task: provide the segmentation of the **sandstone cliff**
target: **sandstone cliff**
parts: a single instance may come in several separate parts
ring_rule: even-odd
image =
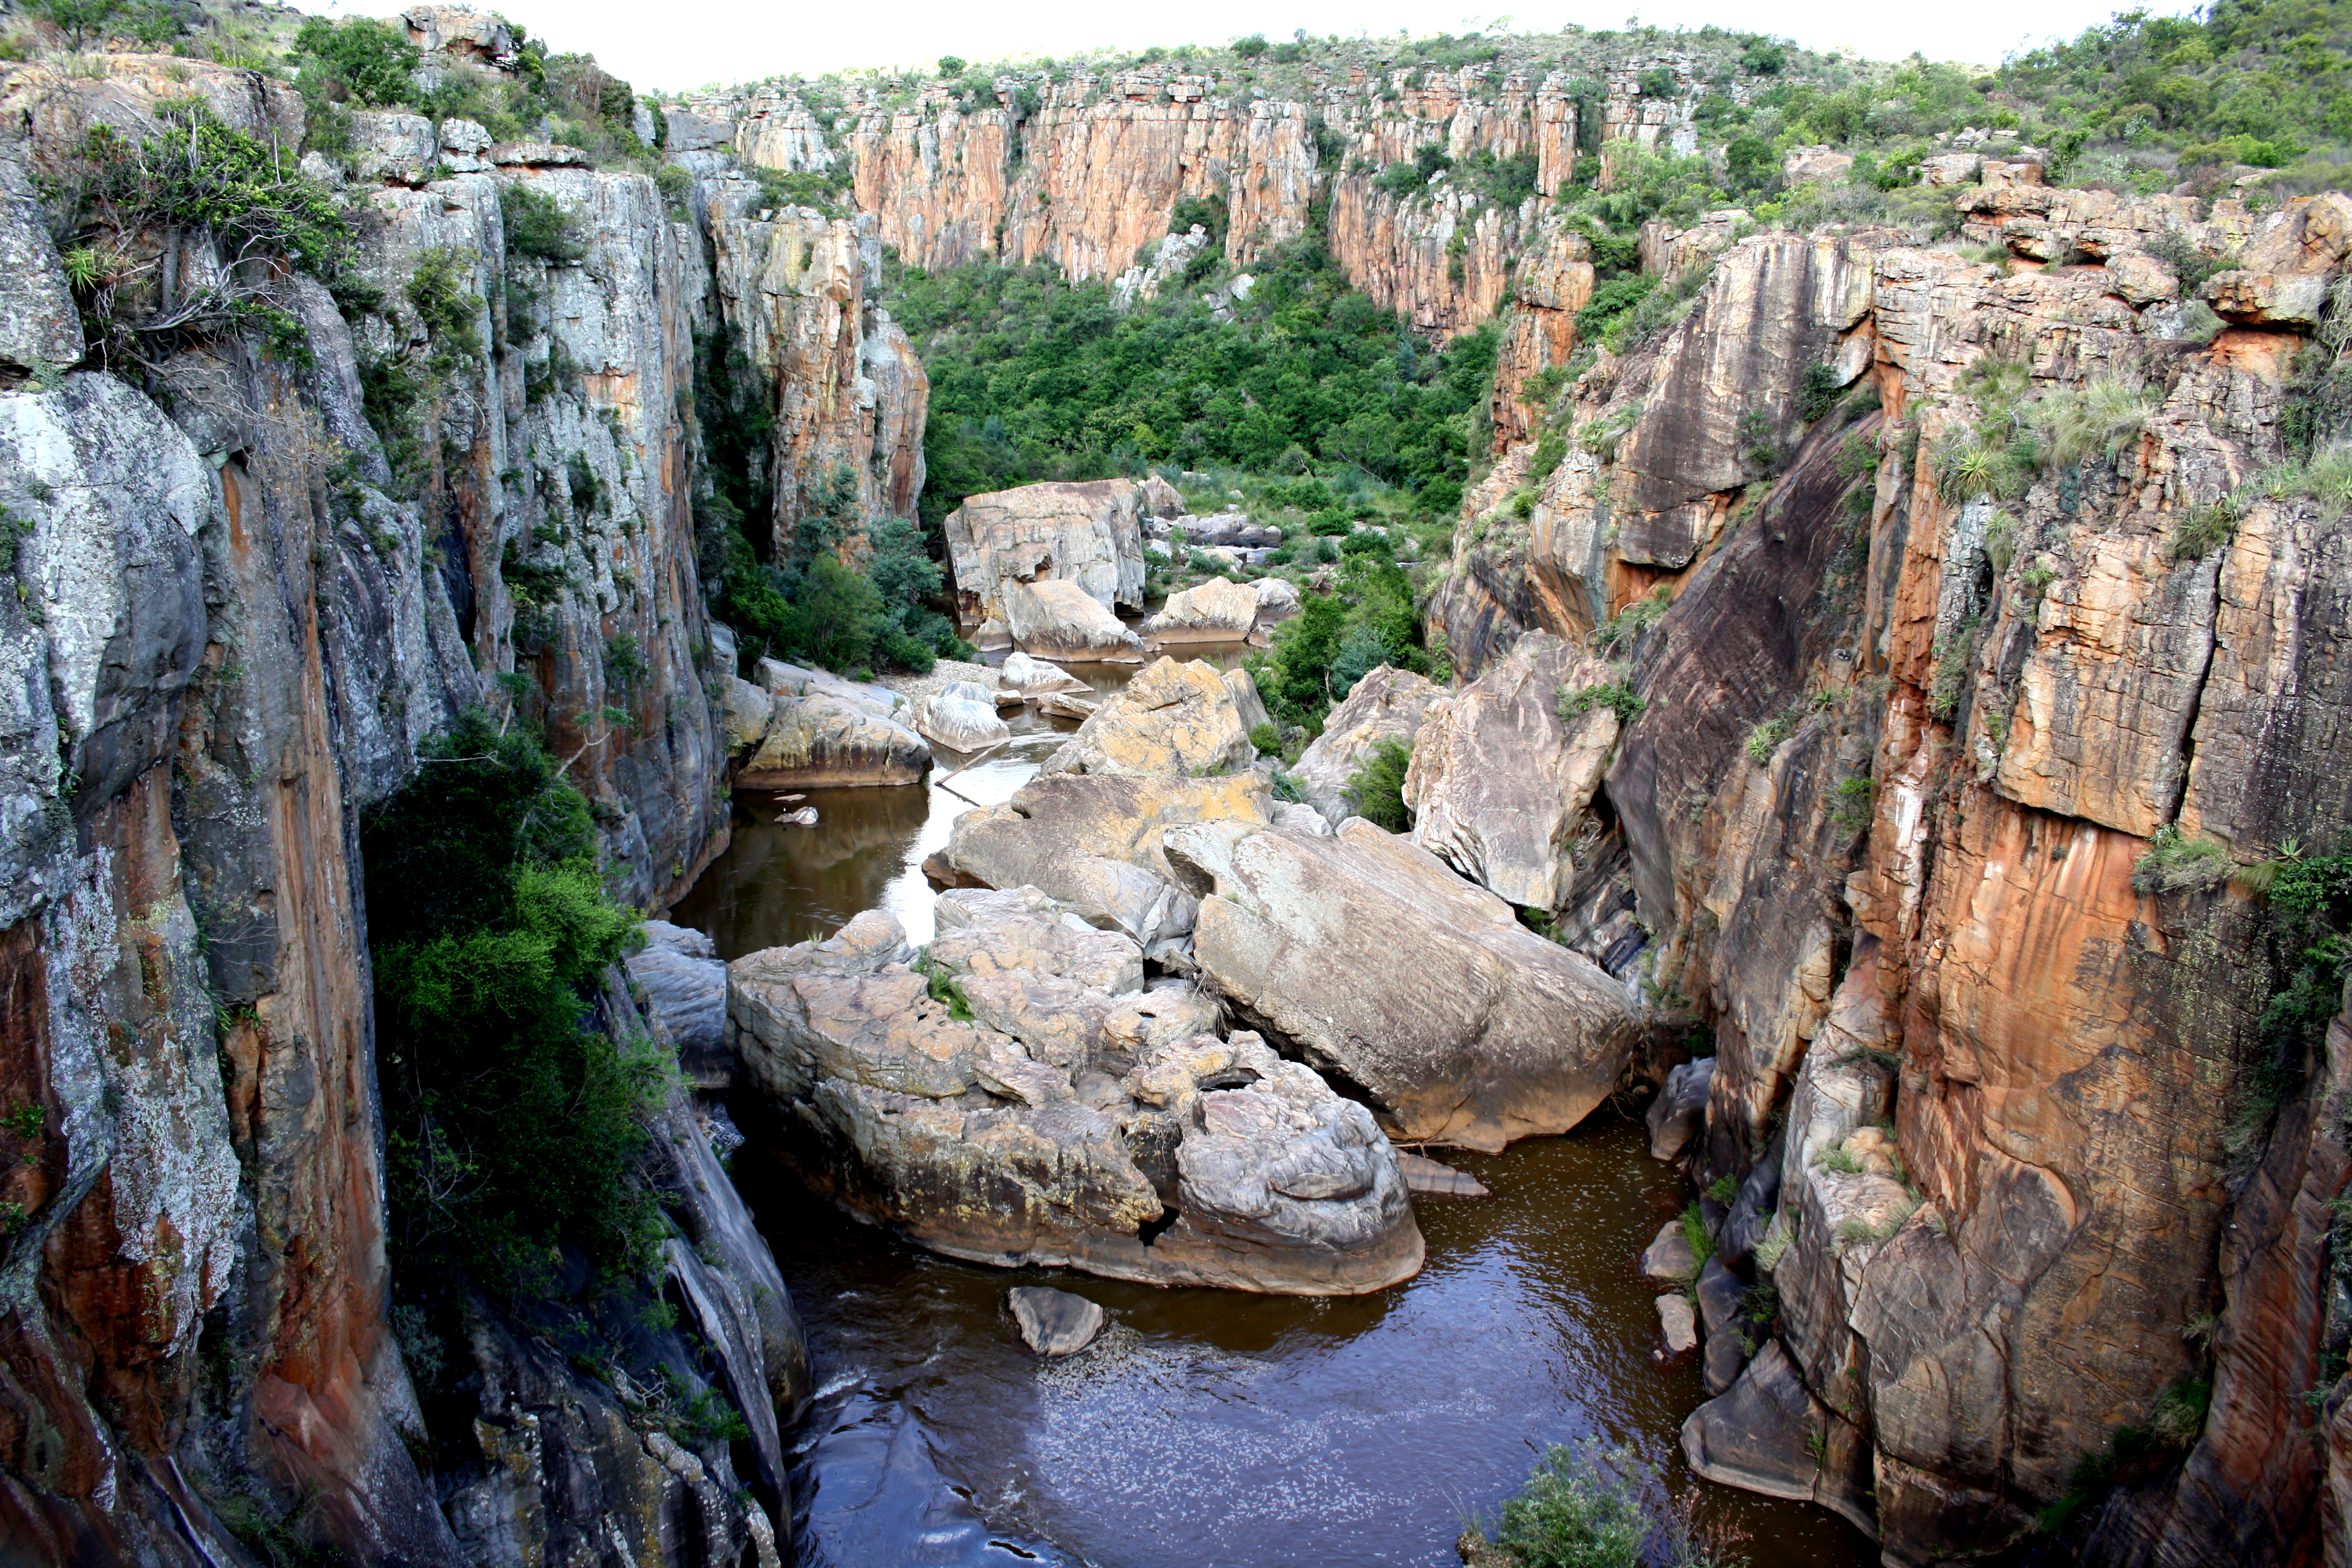
[[[1497,466],[1471,499],[1434,617],[1469,674],[1496,664],[1528,632],[1593,640],[1645,706],[1628,724],[1566,877],[1619,875],[1651,931],[1651,994],[1711,1025],[1716,1059],[1694,1174],[1738,1187],[1717,1224],[1724,1255],[1778,1287],[1778,1335],[1730,1391],[1691,1418],[1684,1445],[1704,1475],[1842,1508],[1906,1563],[2003,1551],[2059,1519],[2067,1542],[2095,1562],[2291,1561],[2344,1538],[2336,1506],[2342,1327],[2319,1213],[2345,1180],[2337,1113],[2344,1032],[2279,1047],[2263,1008],[2292,977],[2262,906],[2225,874],[2341,843],[2351,820],[2331,726],[2340,681],[2342,509],[2282,459],[2283,373],[2323,321],[2352,207],[2325,195],[2259,217],[2231,202],[2129,201],[1995,180],[1958,194],[1968,242],[2006,247],[2006,268],[1885,234],[1757,235],[1723,249],[1689,316],[1657,340],[1596,361],[1556,403],[1507,423],[1503,390],[1551,352],[1515,334],[1497,380]],[[2183,250],[2241,260],[2205,288],[2231,326],[2191,337],[2176,264]],[[2167,877],[2184,843],[2211,869]],[[1556,902],[1570,942],[1591,903]]]

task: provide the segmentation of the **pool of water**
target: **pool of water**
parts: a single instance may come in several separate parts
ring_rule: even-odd
[[[1003,1272],[950,1261],[902,1246],[810,1196],[771,1152],[757,1106],[737,1108],[751,1141],[734,1163],[806,1324],[820,1396],[798,1436],[801,1563],[814,1568],[1055,1562],[1118,1568],[1271,1568],[1276,1564],[1449,1564],[1465,1520],[1491,1516],[1549,1445],[1594,1436],[1653,1462],[1676,1492],[1696,1489],[1700,1522],[1733,1535],[1756,1568],[1860,1568],[1877,1555],[1859,1531],[1827,1510],[1696,1483],[1681,1469],[1679,1423],[1705,1396],[1694,1359],[1661,1363],[1653,1289],[1635,1268],[1642,1247],[1689,1200],[1685,1184],[1648,1156],[1641,1125],[1607,1109],[1568,1137],[1525,1141],[1499,1155],[1457,1157],[1495,1195],[1486,1203],[1419,1205],[1429,1262],[1416,1279],[1368,1298],[1310,1300],[1141,1286],[1055,1271]],[[938,784],[898,789],[809,791],[818,826],[780,828],[767,796],[739,800],[736,840],[672,916],[712,933],[723,956],[827,934],[865,908],[890,908],[919,942],[930,935],[930,894],[919,868],[968,803]],[[1093,1350],[1066,1361],[1042,1362],[1020,1344],[1003,1303],[1011,1286],[1042,1281],[1101,1302],[1111,1321]],[[1022,716],[1010,748],[948,783],[983,803],[1006,799],[1075,724]],[[1106,689],[1133,671],[1100,671]]]

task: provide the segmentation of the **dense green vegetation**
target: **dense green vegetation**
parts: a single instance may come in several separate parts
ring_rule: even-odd
[[[1657,1474],[1629,1451],[1587,1439],[1574,1445],[1553,1447],[1537,1465],[1521,1492],[1506,1503],[1487,1539],[1519,1568],[1731,1568],[1739,1559],[1727,1559],[1689,1527],[1686,1514],[1665,1501]]]
[[[1122,314],[1101,281],[1068,282],[1052,269],[981,264],[933,276],[909,269],[898,279],[891,304],[916,342],[932,382],[925,518],[940,518],[966,495],[1042,479],[1096,478],[1163,463],[1190,469],[1219,464],[1263,474],[1318,475],[1341,498],[1375,487],[1402,488],[1425,515],[1448,514],[1458,505],[1479,408],[1493,370],[1495,334],[1484,329],[1435,351],[1347,284],[1312,237],[1284,247],[1263,263],[1248,300],[1223,321],[1194,289],[1177,289]]]
[[[1315,731],[1330,706],[1343,700],[1364,675],[1382,665],[1442,678],[1449,672],[1442,652],[1426,647],[1410,579],[1388,553],[1384,539],[1368,531],[1355,533],[1332,581],[1332,592],[1303,595],[1300,615],[1278,627],[1269,653],[1250,662],[1252,675],[1272,717],[1284,724]]]
[[[361,831],[373,951],[394,1267],[421,1277],[452,1267],[494,1290],[515,1295],[541,1289],[559,1241],[617,1275],[642,1272],[663,1232],[659,1210],[632,1173],[646,1137],[642,1120],[667,1093],[669,1058],[649,1037],[612,1034],[625,1023],[599,1016],[599,979],[636,938],[638,918],[603,892],[588,804],[534,738],[473,710],[424,751],[411,782],[365,816]]]

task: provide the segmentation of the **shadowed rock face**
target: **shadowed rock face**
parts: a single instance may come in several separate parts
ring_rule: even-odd
[[[750,955],[730,966],[730,1016],[745,1071],[782,1113],[807,1179],[849,1208],[939,1252],[993,1265],[1066,1265],[1117,1278],[1298,1294],[1351,1294],[1382,1288],[1418,1271],[1423,1249],[1394,1152],[1362,1108],[1338,1097],[1310,1069],[1279,1059],[1249,1032],[1217,1038],[1214,1007],[1180,985],[1144,991],[1140,951],[1127,936],[1094,929],[1034,887],[1006,892],[951,891],[940,899],[940,936],[925,960],[956,1002],[937,1001],[894,920],[874,910],[829,941]]]
[[[1423,851],[1357,818],[1328,838],[1219,822],[1168,833],[1169,859],[1202,900],[1193,948],[1199,968],[1237,1011],[1371,1097],[1397,1137],[1496,1151],[1514,1138],[1568,1131],[1610,1094],[1629,1062],[1635,1026],[1622,988],[1587,960],[1528,931],[1502,901],[1462,880]]]

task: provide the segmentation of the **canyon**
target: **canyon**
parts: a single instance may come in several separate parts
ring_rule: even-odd
[[[46,205],[94,181],[92,146],[196,143],[184,106],[291,164],[313,109],[269,69],[133,50],[0,62],[0,521],[16,592],[0,599],[0,1531],[5,1562],[755,1563],[794,1561],[794,1423],[818,1393],[781,1260],[726,1167],[754,1099],[795,1131],[813,1188],[949,1257],[1335,1297],[1391,1288],[1425,1255],[1393,1141],[1497,1151],[1659,1093],[1652,1149],[1699,1194],[1707,1392],[1679,1431],[1696,1476],[1843,1514],[1899,1565],[2049,1551],[2094,1563],[2340,1563],[2352,1550],[2351,1303],[2340,1244],[2352,1032],[2331,967],[2318,1027],[2282,1035],[2271,1015],[2305,963],[2262,889],[2346,847],[2345,498],[2292,445],[2309,356],[2341,353],[2352,198],[2067,189],[2030,153],[1953,155],[1946,234],[1859,220],[1772,228],[1729,209],[1642,227],[1638,268],[1685,306],[1619,353],[1587,341],[1596,245],[1562,198],[1643,151],[1706,153],[1701,89],[1748,103],[1772,74],[1629,33],[1576,63],[1299,67],[1286,97],[1223,66],[1015,68],[984,81],[772,83],[626,105],[638,164],[394,108],[349,110],[349,153],[299,162],[356,219],[340,278],[243,257],[198,222],[121,221],[109,285],[157,317],[208,289],[277,313],[118,342],[97,332],[87,265]],[[717,442],[740,429],[763,553],[852,516],[841,549],[920,514],[930,384],[890,300],[892,270],[1000,259],[1156,292],[1177,217],[1214,197],[1226,282],[1301,239],[1426,343],[1492,330],[1497,355],[1451,554],[1423,570],[1420,620],[1451,670],[1368,672],[1286,769],[1261,756],[1259,688],[1175,650],[1083,694],[1038,674],[1084,723],[936,848],[937,936],[874,908],[803,943],[616,968],[582,1006],[596,1030],[673,1050],[641,1177],[667,1217],[652,1277],[614,1289],[611,1361],[569,1352],[562,1324],[482,1294],[436,1332],[397,1307],[363,830],[467,709],[536,732],[585,800],[609,896],[645,913],[688,907],[738,822],[736,791],[918,786],[935,762],[912,705],[879,685],[750,658],[709,603]],[[990,655],[1140,658],[1149,486],[1112,477],[968,498],[941,533],[952,599]],[[421,5],[399,24],[428,72],[518,81],[524,45],[494,16]],[[1526,195],[1380,179],[1428,146],[1531,168]],[[1356,817],[1351,779],[1384,741],[1412,747],[1402,834]],[[1750,1288],[1778,1312],[1751,1345],[1719,1300]],[[685,1419],[719,1400],[741,1435]]]

